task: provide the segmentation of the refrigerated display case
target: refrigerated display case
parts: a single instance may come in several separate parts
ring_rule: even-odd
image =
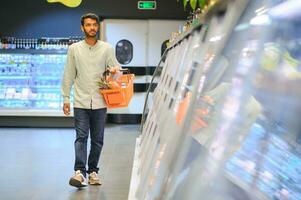
[[[68,45],[78,40],[68,38],[66,39],[49,38],[33,39],[28,39],[12,38],[2,39],[2,43],[0,51],[0,116],[62,116],[61,108],[62,106],[62,99],[60,89],[61,81]]]
[[[178,94],[183,94],[176,105],[166,110],[165,98],[170,99],[165,94],[164,67],[161,75],[161,79],[155,92],[154,103],[144,124],[140,146],[140,159],[146,157],[152,161],[141,160],[138,173],[141,176],[136,199],[177,199],[246,200],[250,199],[297,200],[301,199],[300,176],[301,168],[300,127],[301,95],[299,87],[301,81],[301,38],[300,19],[301,1],[260,0],[240,1],[245,3],[245,7],[241,7],[242,15],[237,12],[231,23],[225,22],[220,24],[220,31],[216,31],[210,23],[221,20],[221,15],[209,19],[205,37],[198,43],[188,43],[188,51],[196,46],[201,46],[200,51],[196,51],[198,60],[190,89],[190,95],[187,95],[187,87],[183,84]],[[184,67],[189,71],[191,65],[178,61],[171,66]],[[186,107],[183,115],[177,121],[177,113],[183,110],[180,105]],[[227,7],[225,14],[230,12],[231,7]],[[182,76],[191,77],[183,72]],[[237,1],[225,1],[229,4]],[[162,97],[157,102],[156,96]],[[198,34],[193,32],[190,37]]]
[[[137,199],[154,199],[158,197],[162,191],[161,187],[166,177],[173,153],[178,147],[177,143],[181,142],[181,136],[188,113],[189,107],[191,103],[193,92],[199,84],[202,84],[202,79],[198,79],[198,73],[206,74],[209,69],[209,65],[219,53],[223,46],[228,36],[245,5],[245,2],[235,1],[227,5],[222,2],[217,9],[218,13],[223,13],[222,15],[218,14],[214,15],[208,22],[193,29],[189,34],[185,35],[177,42],[170,49],[165,60],[159,83],[154,92],[153,104],[143,128],[143,132],[141,138],[141,152],[139,156],[141,166],[139,167],[138,174],[140,178],[137,193]],[[208,43],[208,38],[218,36],[218,34],[224,34],[223,39],[219,42]],[[240,8],[241,12],[237,12],[237,8]],[[201,68],[204,64],[206,68]]]

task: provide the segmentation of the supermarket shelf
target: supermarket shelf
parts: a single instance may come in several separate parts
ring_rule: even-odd
[[[2,54],[7,54],[5,53],[10,54],[66,54],[67,52],[67,50],[59,49],[61,50],[54,49],[50,50],[34,49],[1,49],[0,52]]]
[[[58,110],[47,110],[29,109],[2,109],[0,115],[1,116],[27,116],[44,117],[64,117],[64,115],[62,111]],[[73,113],[72,112],[70,116],[67,117],[73,117]]]
[[[16,76],[13,75],[9,76],[0,76],[0,80],[9,80],[24,79],[32,79],[32,76],[28,75],[29,76]]]
[[[225,177],[231,182],[235,185],[247,192],[250,191],[252,191],[252,193],[247,193],[251,196],[256,199],[265,200],[270,200],[270,198],[269,198],[259,190],[254,188],[252,188],[247,184],[235,176],[229,173],[225,173]]]

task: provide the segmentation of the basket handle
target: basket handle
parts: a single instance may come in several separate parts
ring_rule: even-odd
[[[122,74],[129,74],[130,72],[131,71],[127,68],[122,68],[118,70],[124,73]],[[107,70],[103,72],[103,75],[104,77],[109,75],[112,73],[108,70]]]
[[[122,68],[118,70],[122,72],[125,74],[129,74],[130,72],[131,71],[127,68]]]

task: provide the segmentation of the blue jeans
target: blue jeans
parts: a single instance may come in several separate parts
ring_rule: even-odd
[[[99,167],[98,169],[98,164],[103,144],[104,134],[105,119],[107,108],[92,110],[93,109],[88,109],[74,108],[74,122],[76,133],[76,139],[74,143],[75,147],[75,162],[74,169],[75,171],[80,170],[85,177],[87,172],[89,173],[94,172],[98,173]],[[90,151],[88,159],[88,170],[86,170],[87,156],[87,144],[89,133],[90,130],[91,146]]]

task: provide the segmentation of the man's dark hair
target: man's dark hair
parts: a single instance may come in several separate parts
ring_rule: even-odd
[[[96,14],[92,13],[88,13],[81,16],[81,23],[82,27],[84,24],[84,20],[88,18],[96,20],[99,25],[99,18]]]

